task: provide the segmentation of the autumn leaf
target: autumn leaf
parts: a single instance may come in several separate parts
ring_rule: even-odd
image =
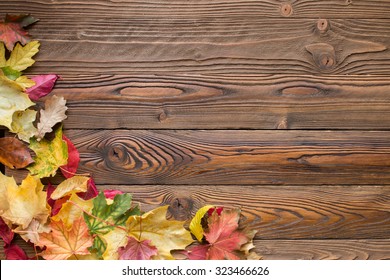
[[[21,247],[15,244],[11,244],[11,245],[5,247],[4,249],[4,253],[6,257],[6,260],[30,260],[30,259],[25,252]]]
[[[21,76],[15,80],[16,83],[24,89],[30,88],[31,87],[35,85],[35,82],[27,77],[25,76]],[[31,97],[30,98],[31,100]]]
[[[50,228],[46,225],[35,219],[33,219],[30,223],[27,228],[23,228],[22,226],[19,226],[13,230],[15,233],[19,234],[21,238],[23,238],[26,242],[30,242],[34,244],[40,243],[39,242],[39,233],[48,232],[50,231]]]
[[[38,21],[38,20],[29,15],[6,15],[5,20],[0,22],[0,41],[4,42],[8,50],[12,51],[16,42],[19,42],[24,45],[31,40],[27,32],[24,28]]]
[[[24,143],[17,139],[13,137],[5,137],[0,139],[0,162],[8,167],[12,169],[17,168],[23,168],[34,162],[30,154],[30,150]]]
[[[166,217],[168,206],[162,206],[164,207],[159,207],[141,216],[131,216],[126,223],[126,227],[129,235],[134,237],[138,240],[142,241],[146,240],[150,240],[154,246],[158,249],[158,256],[165,259],[174,259],[170,252],[173,250],[180,250],[185,248],[193,242],[190,232],[183,227],[185,222],[173,220],[167,220]]]
[[[51,221],[50,226],[52,230],[50,233],[40,233],[40,241],[38,245],[42,247],[46,246],[46,249],[40,254],[44,259],[51,260],[65,260],[72,256],[77,255],[87,255],[91,253],[87,249],[93,244],[93,239],[88,232],[88,228],[83,218],[81,216],[79,219],[75,220],[70,229],[66,227],[62,221]]]
[[[120,247],[118,251],[120,260],[150,260],[152,256],[156,256],[158,252],[156,247],[150,244],[151,242],[152,241],[148,240],[139,241],[133,237],[128,237],[128,242],[126,246],[124,247]]]
[[[82,192],[86,192],[87,190],[87,183],[89,179],[89,177],[81,176],[75,176],[73,177],[68,179],[60,183],[51,195],[51,199],[56,200],[57,200],[63,197],[71,195],[73,193]]]
[[[67,143],[68,151],[68,160],[66,165],[60,167],[61,172],[65,178],[69,178],[75,175],[77,171],[80,160],[80,156],[78,151],[70,139],[68,139],[64,134],[63,136],[63,140]]]
[[[46,223],[48,217],[50,213],[50,209],[46,202],[46,194],[43,190],[43,185],[38,178],[29,175],[23,180],[21,185],[18,187],[12,177],[8,177],[0,173],[0,201],[2,204],[0,207],[0,216],[7,222],[11,222],[12,224],[19,225],[21,229],[26,229],[34,218],[42,224]]]
[[[38,41],[32,41],[27,44],[28,45],[22,46],[19,44],[17,44],[11,53],[10,58],[6,61],[5,66],[8,66],[17,71],[22,71],[33,65],[36,62],[31,58],[39,52],[39,48],[40,44]]]
[[[215,206],[207,205],[198,210],[194,217],[191,221],[189,227],[190,230],[192,234],[196,237],[199,242],[201,242],[203,238],[204,231],[201,223],[202,219],[204,216],[209,210],[210,209],[214,207]]]
[[[50,74],[46,75],[41,75],[30,78],[35,82],[35,85],[27,89],[27,93],[29,96],[31,100],[36,101],[42,97],[43,97],[49,94],[52,90],[59,76],[54,74]]]
[[[14,81],[20,77],[22,73],[19,71],[15,70],[8,66],[4,67],[1,67],[1,70],[5,76],[9,79]]]
[[[94,239],[98,242],[95,243],[93,247],[99,257],[101,256],[105,260],[116,260],[120,257],[118,252],[119,248],[125,246],[128,240],[128,236],[127,231],[120,228],[115,228],[107,233],[103,235],[98,236]]]
[[[4,242],[5,246],[6,245],[12,244],[11,243],[14,237],[14,233],[11,229],[4,221],[0,216],[0,236]]]
[[[29,143],[31,137],[33,137],[37,132],[37,130],[33,124],[36,118],[36,116],[37,112],[33,110],[28,109],[24,111],[19,111],[14,113],[12,120],[11,128],[10,132],[17,134],[19,138],[20,139],[28,143]]]
[[[6,56],[5,52],[5,48],[3,43],[1,41],[0,43],[0,67],[5,67],[6,59],[5,54]]]
[[[23,111],[32,106],[35,105],[23,91],[23,89],[16,83],[8,79],[4,76],[0,76],[0,126],[2,125],[6,127],[12,131],[12,126],[11,126],[13,118],[14,113],[18,111]]]
[[[115,196],[119,194],[123,194],[123,192],[119,190],[104,189],[103,192],[106,198],[110,199],[114,199]]]
[[[66,143],[62,139],[62,127],[58,127],[55,133],[55,138],[51,141],[44,139],[42,141],[38,142],[35,138],[31,138],[30,145],[29,147],[36,153],[35,163],[31,165],[27,168],[32,175],[36,175],[41,178],[52,176],[56,174],[57,169],[67,163],[68,155],[68,151]]]
[[[93,179],[91,178],[90,178],[87,183],[87,191],[83,193],[77,193],[77,195],[81,198],[85,200],[88,200],[93,198],[97,196],[99,193]]]
[[[45,135],[47,133],[51,132],[54,125],[62,121],[68,117],[65,114],[67,107],[65,106],[66,102],[63,97],[58,97],[55,95],[45,101],[45,109],[40,111],[40,120],[37,126],[38,131],[36,135],[37,140],[40,141]]]

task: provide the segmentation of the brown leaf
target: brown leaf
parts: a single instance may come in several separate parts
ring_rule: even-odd
[[[0,139],[0,162],[12,169],[17,168],[23,168],[34,162],[30,154],[30,150],[24,143],[17,139],[12,137],[5,137]]]

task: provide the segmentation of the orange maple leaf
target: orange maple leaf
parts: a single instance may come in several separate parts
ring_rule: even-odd
[[[40,236],[39,246],[41,247],[46,246],[46,249],[40,254],[44,259],[51,260],[63,260],[67,259],[72,256],[77,255],[86,255],[90,254],[88,247],[92,246],[93,242],[93,238],[89,234],[87,225],[82,217],[74,221],[73,225],[69,230],[61,220],[57,222],[52,220],[50,224],[52,231],[49,233],[42,233],[38,236]]]

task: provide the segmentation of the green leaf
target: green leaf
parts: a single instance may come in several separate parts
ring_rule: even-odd
[[[38,142],[36,138],[31,138],[30,145],[29,147],[36,153],[35,162],[34,164],[27,168],[32,175],[36,175],[40,178],[54,176],[56,172],[59,167],[67,164],[68,156],[68,150],[66,142],[62,140],[62,125],[55,132],[55,138],[51,141],[44,139]]]
[[[21,76],[22,73],[19,71],[15,70],[9,66],[5,66],[7,67],[2,67],[1,70],[2,70],[4,75],[11,80],[15,81],[17,79]]]
[[[92,253],[97,253],[95,254],[99,257],[97,258],[102,258],[105,251],[106,251],[107,245],[102,238],[99,237],[101,236],[96,236],[94,239],[93,245],[89,248],[89,251]]]
[[[204,231],[202,226],[201,223],[203,216],[207,213],[209,209],[214,207],[215,206],[207,205],[199,209],[194,217],[191,221],[189,228],[191,232],[197,239],[200,243],[202,240],[204,235]]]
[[[98,196],[93,199],[93,203],[92,216],[84,212],[84,217],[91,233],[94,234],[106,234],[117,226],[123,226],[130,215],[134,215],[134,211],[131,207],[132,196],[130,194],[126,194],[116,195],[112,203],[108,205],[106,198],[102,192]]]

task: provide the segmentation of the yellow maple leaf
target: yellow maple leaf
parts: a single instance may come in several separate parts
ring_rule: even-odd
[[[26,69],[35,63],[35,62],[32,58],[33,56],[39,52],[39,48],[40,44],[38,41],[32,41],[30,42],[24,46],[17,44],[11,53],[10,58],[6,61],[5,66],[10,66],[13,70],[22,71]]]
[[[43,191],[43,185],[37,177],[29,175],[23,180],[22,184],[18,188],[13,178],[8,177],[0,173],[0,182],[8,184],[0,189],[1,193],[0,198],[1,202],[5,202],[5,206],[2,205],[1,210],[1,217],[10,223],[21,226],[20,229],[26,229],[34,218],[36,220],[41,224],[45,224],[50,213],[50,208],[47,204],[46,199],[46,192]]]
[[[106,234],[101,236],[101,238],[105,241],[107,246],[105,251],[103,255],[103,259],[106,260],[117,260],[119,257],[118,250],[119,248],[124,246],[127,244],[128,240],[127,236],[128,236],[127,232],[119,228],[116,228]]]
[[[50,233],[43,233],[39,234],[39,241],[38,245],[42,247],[46,246],[46,249],[40,254],[44,259],[51,260],[65,260],[76,255],[89,255],[88,247],[92,246],[93,242],[93,238],[89,234],[87,225],[81,216],[79,219],[75,220],[71,228],[67,228],[62,221],[51,221],[50,226],[52,230]]]
[[[184,249],[193,242],[191,234],[183,227],[185,222],[173,220],[167,220],[166,217],[168,206],[162,206],[164,207],[159,207],[141,216],[130,216],[126,223],[126,227],[129,235],[135,237],[138,241],[150,240],[152,245],[157,247],[159,254],[156,258],[170,259],[174,259],[170,252],[173,250],[179,250]]]
[[[10,80],[4,76],[0,75],[0,124],[6,127],[12,131],[12,126],[11,128],[14,113],[18,111],[23,111],[32,106],[35,105],[29,98],[27,94],[23,92],[23,88],[22,88],[16,83]]]
[[[202,240],[204,235],[204,231],[202,226],[201,223],[203,216],[207,213],[209,209],[213,208],[215,206],[207,205],[198,210],[191,222],[189,226],[191,232],[197,239],[200,243]]]
[[[30,138],[34,136],[37,132],[37,130],[34,125],[33,122],[35,121],[37,112],[36,111],[27,109],[28,110],[15,112],[13,115],[10,132],[17,134],[19,138],[20,139],[28,143],[29,143]]]
[[[67,196],[73,193],[82,192],[86,192],[87,190],[87,185],[88,181],[90,178],[89,177],[81,176],[75,176],[65,180],[65,181],[59,184],[55,190],[51,195],[52,200],[57,200],[65,196]]]

